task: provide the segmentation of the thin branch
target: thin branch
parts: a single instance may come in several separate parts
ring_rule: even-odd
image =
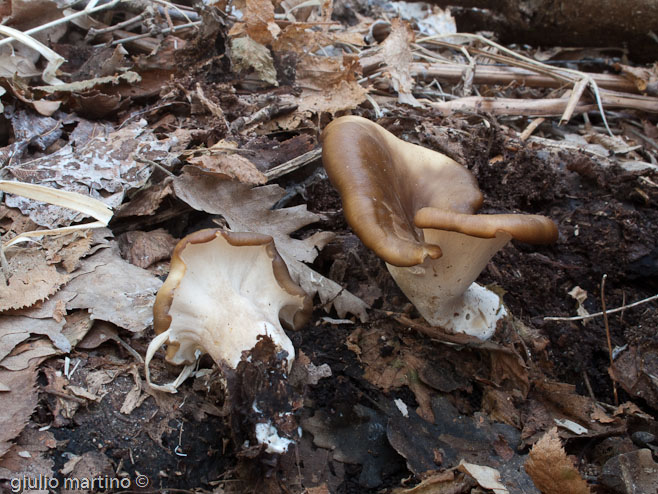
[[[603,310],[604,326],[605,326],[607,343],[609,351],[609,356],[611,369],[613,368],[614,362],[612,345],[608,318],[608,314],[606,310],[605,291],[605,283],[607,278],[607,274],[603,274],[601,285],[601,305]],[[619,404],[616,382],[613,377],[612,382],[615,405]]]
[[[552,316],[548,317],[544,317],[543,320],[548,321],[574,321],[585,320],[593,318],[602,316],[605,314],[611,314],[623,311],[629,308],[635,307],[658,299],[658,294],[652,296],[633,303],[621,306],[614,309],[611,309],[604,312],[600,312],[589,314],[585,316],[563,317],[556,317]]]
[[[91,14],[103,10],[111,9],[119,3],[119,0],[114,0],[109,3],[94,7],[88,10],[86,9],[39,26],[35,27],[24,32],[23,34],[30,36],[38,32],[70,21],[78,17]],[[0,40],[0,46],[13,41],[13,38],[8,38],[6,39]]]

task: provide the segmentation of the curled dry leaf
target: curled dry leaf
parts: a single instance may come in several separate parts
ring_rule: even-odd
[[[30,335],[35,334],[46,335],[61,350],[65,352],[70,351],[71,346],[68,340],[62,335],[61,331],[64,325],[64,321],[57,322],[53,319],[38,319],[22,316],[14,316],[0,315],[0,362],[19,344],[28,339]]]
[[[244,157],[237,154],[216,154],[212,155],[205,155],[188,159],[189,164],[197,166],[222,178],[229,179],[235,179],[243,183],[254,185],[261,185],[266,183],[268,179],[251,161]]]
[[[372,71],[383,69],[390,78],[394,90],[398,92],[398,102],[414,106],[422,106],[412,94],[414,81],[411,76],[410,65],[414,59],[411,49],[411,44],[414,40],[414,34],[409,24],[398,19],[393,19],[391,25],[391,32],[381,45],[373,52],[361,57],[361,63],[364,67],[370,67]]]
[[[534,445],[524,466],[525,470],[532,479],[537,488],[544,494],[589,494],[590,490],[587,484],[566,454],[558,435],[557,428],[552,428]]]
[[[0,362],[0,367],[13,371],[21,371],[34,366],[37,366],[46,359],[52,356],[62,354],[64,352],[54,347],[50,341],[45,339],[39,339],[37,340],[24,342],[16,346],[12,352]]]
[[[496,494],[508,494],[507,488],[500,481],[501,476],[499,471],[491,467],[469,463],[462,460],[458,468],[461,471],[470,474],[482,488],[491,490]]]

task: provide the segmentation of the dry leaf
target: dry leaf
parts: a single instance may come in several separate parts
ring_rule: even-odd
[[[568,292],[568,295],[577,301],[578,305],[577,310],[577,314],[580,316],[586,316],[590,314],[585,308],[583,304],[587,299],[588,294],[587,291],[576,285],[573,289]],[[584,319],[581,323],[585,324],[588,322]]]
[[[221,214],[226,220],[233,231],[249,231],[267,234],[273,237],[278,250],[286,262],[292,277],[311,296],[318,294],[328,310],[333,304],[340,318],[348,312],[356,315],[362,320],[367,318],[365,303],[335,283],[314,271],[304,263],[313,261],[319,252],[334,235],[328,232],[320,232],[303,240],[290,238],[289,234],[319,219],[318,215],[308,212],[305,205],[273,210],[271,208],[286,192],[276,184],[253,188],[241,183],[222,180],[207,174],[188,166],[181,176],[174,180],[174,189],[177,196],[195,209],[212,214]]]
[[[76,135],[70,135],[74,142],[66,145],[57,151],[46,156],[24,163],[12,165],[5,168],[19,181],[38,184],[47,183],[52,187],[78,192],[93,197],[114,208],[121,204],[126,190],[144,185],[152,173],[152,166],[139,162],[135,158],[144,158],[154,161],[165,156],[172,143],[170,140],[157,140],[153,132],[146,128],[146,122],[142,121],[122,127],[118,130],[105,133],[93,137],[84,144],[79,144],[75,141]],[[69,224],[74,221],[84,218],[83,214],[56,206],[9,194],[5,200],[7,206],[16,207],[38,224],[50,228]]]
[[[79,309],[88,309],[92,318],[112,322],[118,326],[134,332],[143,331],[152,324],[152,307],[156,294],[162,283],[159,279],[150,273],[127,262],[120,257],[118,247],[114,242],[110,248],[106,248],[82,261],[80,270],[87,271],[72,280],[53,298],[66,301],[66,310]]]
[[[142,381],[136,366],[131,366],[130,372],[133,377],[135,384],[127,394],[125,399],[121,407],[120,412],[127,415],[131,414],[135,408],[139,407],[149,395],[147,394],[142,394]]]
[[[153,215],[165,199],[173,194],[172,183],[172,178],[168,177],[163,181],[146,188],[140,189],[129,202],[123,205],[115,215],[115,218],[120,218],[132,216],[140,216]]]
[[[336,58],[307,55],[300,63],[297,69],[297,83],[304,88],[297,102],[299,112],[310,112],[317,113],[328,112],[333,114],[337,112],[355,108],[366,99],[367,91],[357,83],[357,76],[360,72],[360,67],[356,58],[345,56],[340,59]]]
[[[409,24],[399,19],[391,19],[391,32],[380,46],[376,49],[375,53],[362,58],[361,63],[364,67],[369,66],[378,67],[382,64],[390,78],[394,90],[398,92],[398,102],[418,107],[422,106],[412,94],[414,80],[411,75],[410,66],[413,61],[411,46],[414,40],[414,34]]]
[[[525,470],[532,479],[536,487],[544,494],[588,494],[590,490],[587,484],[566,454],[558,435],[556,427],[548,432],[534,445],[524,466]]]
[[[123,234],[118,237],[119,245],[122,256],[132,264],[144,269],[157,262],[165,259],[169,259],[178,240],[162,228],[148,232],[136,231],[130,231]]]
[[[493,468],[486,466],[468,463],[462,460],[459,465],[458,470],[471,475],[482,488],[491,490],[496,494],[508,494],[507,488],[500,481],[500,472]]]
[[[38,396],[36,386],[37,370],[36,366],[20,371],[8,371],[0,368],[0,382],[11,388],[9,392],[0,393],[0,428],[0,458],[12,447],[10,441],[17,437],[26,425],[38,402]]]
[[[253,40],[264,45],[271,43],[279,34],[281,30],[275,21],[274,12],[274,7],[271,0],[245,0],[244,20],[246,24],[246,32]]]
[[[313,55],[310,54],[304,57],[297,66],[296,75],[296,82],[301,86],[318,90],[323,91],[331,90],[331,87],[338,85],[341,81],[352,82],[356,81],[357,76],[360,72],[360,66],[357,58],[352,56],[344,56],[340,58]]]
[[[41,431],[31,424],[22,431],[15,444],[0,460],[0,479],[6,480],[27,478],[33,479],[54,477],[53,467],[54,467],[53,455],[47,451],[56,447],[57,443],[51,431]],[[40,491],[25,489],[20,492],[27,494],[47,491]]]
[[[0,362],[0,367],[13,371],[20,371],[38,365],[47,358],[64,353],[53,346],[49,340],[41,339],[22,343],[15,347],[13,351]]]
[[[19,344],[26,340],[32,334],[38,334],[48,336],[55,346],[64,352],[70,351],[71,346],[66,337],[62,335],[61,331],[64,325],[64,321],[56,322],[52,319],[38,319],[22,316],[14,316],[0,315],[0,362]]]
[[[8,284],[0,283],[0,311],[28,307],[39,301],[44,300],[54,293],[71,278],[68,274],[58,272],[56,265],[48,263],[45,250],[34,247],[29,248],[15,247],[7,253],[9,268]]]
[[[656,383],[656,376],[658,376],[658,345],[654,344],[644,344],[642,345],[632,345],[618,356],[609,371],[613,379],[620,384],[625,391],[632,397],[640,397],[655,409],[658,408],[658,387]]]
[[[292,24],[285,27],[276,40],[272,43],[272,47],[275,52],[293,52],[300,55],[307,53],[312,53],[318,49],[322,42],[326,40],[326,36],[322,32],[314,31],[310,29],[313,25],[310,23],[298,23]]]
[[[434,422],[434,416],[431,404],[432,390],[418,378],[418,371],[426,364],[414,355],[414,349],[402,344],[391,346],[387,343],[396,341],[395,335],[379,328],[367,330],[358,327],[347,339],[348,347],[357,354],[364,367],[364,378],[386,393],[405,386],[413,392],[418,404],[417,413],[426,420],[430,422]]]
[[[187,161],[191,164],[197,166],[222,178],[227,179],[235,179],[241,182],[252,185],[260,185],[265,184],[268,180],[266,176],[250,161],[246,158],[237,154],[215,154],[211,155],[205,155],[188,159]]]
[[[84,452],[71,468],[69,467],[71,471],[67,478],[76,479],[83,481],[87,479],[106,478],[115,476],[115,471],[108,457],[99,451],[92,451]],[[91,491],[87,488],[81,489],[64,488],[61,494],[83,494]],[[73,482],[69,485],[75,485]]]
[[[591,418],[600,422],[604,424],[616,422],[618,419],[609,416],[605,412],[602,407],[596,406],[591,414]]]
[[[326,91],[304,89],[299,99],[299,112],[309,112],[318,113],[327,112],[333,114],[341,111],[354,109],[366,99],[367,91],[356,82],[343,81]]]
[[[272,56],[268,48],[247,36],[231,39],[231,52],[230,56],[233,72],[239,72],[254,71],[258,79],[268,83],[274,86],[278,86],[274,64]]]

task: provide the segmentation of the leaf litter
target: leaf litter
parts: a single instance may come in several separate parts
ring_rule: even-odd
[[[13,2],[0,13],[22,42],[0,47],[0,178],[84,194],[116,210],[108,229],[86,233],[83,213],[6,192],[0,212],[5,283],[0,283],[0,401],[4,415],[0,451],[0,478],[7,482],[24,475],[83,477],[113,472],[127,476],[145,473],[162,488],[279,492],[551,492],[545,480],[567,479],[558,492],[585,492],[597,482],[618,493],[650,488],[652,480],[631,465],[654,469],[656,388],[651,328],[658,322],[650,304],[655,293],[656,175],[655,70],[618,62],[601,74],[539,64],[561,52],[535,53],[536,61],[477,35],[456,36],[451,14],[436,7],[322,2],[235,0],[197,9],[168,3],[121,5],[128,24],[105,24],[119,18],[91,16],[91,9],[118,9],[117,4],[59,9],[55,2]],[[318,164],[319,134],[332,117],[347,112],[366,116],[406,139],[447,153],[474,171],[486,198],[485,212],[528,211],[549,214],[561,224],[558,245],[537,250],[510,244],[488,266],[483,279],[506,290],[505,300],[515,317],[500,328],[495,341],[484,343],[427,329],[381,265],[345,226],[338,199]],[[140,362],[152,335],[152,305],[177,237],[215,225],[271,234],[295,281],[315,297],[316,309],[308,326],[291,337],[301,353],[291,376],[292,387],[245,381],[244,394],[229,389],[234,381],[202,358],[176,396],[165,396],[145,386]],[[294,452],[277,458],[263,456],[243,425],[254,418],[255,408],[294,411],[294,418],[276,417],[278,425],[304,428]],[[607,307],[624,307],[629,299],[649,302],[610,314],[613,360],[608,360],[597,298],[602,273],[611,279]],[[509,84],[503,71],[530,70],[533,84]],[[602,82],[597,92],[579,91],[588,76]],[[621,110],[602,121],[598,100]],[[174,371],[154,358],[153,372],[165,377]],[[47,237],[50,229],[71,225],[81,230]],[[622,404],[615,403],[610,379],[619,384]],[[574,312],[588,318],[586,323],[568,319]],[[50,30],[29,31],[55,19]],[[546,115],[564,116],[558,128]],[[244,364],[240,379],[257,368]],[[612,95],[604,84],[614,84],[621,93]],[[624,109],[645,112],[640,119]]]

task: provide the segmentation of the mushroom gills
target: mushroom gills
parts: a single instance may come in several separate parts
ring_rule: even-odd
[[[451,333],[464,333],[485,340],[491,337],[495,332],[497,324],[507,313],[499,296],[490,290],[476,283],[476,279],[492,257],[509,242],[512,236],[504,232],[497,232],[494,238],[479,238],[456,232],[428,229],[423,229],[425,241],[431,244],[440,245],[443,255],[437,259],[426,258],[422,264],[409,267],[398,267],[387,263],[387,268],[402,291],[431,325],[440,327]]]

